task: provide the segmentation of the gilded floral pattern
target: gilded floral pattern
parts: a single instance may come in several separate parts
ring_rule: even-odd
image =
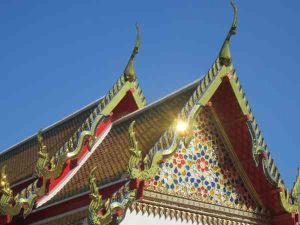
[[[215,204],[231,206],[240,206],[253,207],[254,203],[251,197],[246,190],[240,177],[233,164],[223,141],[217,127],[214,123],[209,112],[202,110],[197,119],[197,123],[193,130],[194,137],[186,148],[182,142],[176,153],[161,164],[158,174],[151,180],[149,188],[155,191],[166,192],[173,194],[179,194],[190,197],[204,199]]]

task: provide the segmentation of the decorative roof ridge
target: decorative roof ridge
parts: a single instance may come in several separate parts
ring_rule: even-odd
[[[75,117],[82,112],[98,104],[104,97],[101,97],[91,102],[84,106],[72,113],[53,123],[45,128],[41,129],[42,132],[45,132],[60,125],[65,122]],[[36,138],[36,133],[31,135],[30,136],[25,138],[19,142],[11,146],[0,152],[0,158],[7,153],[19,146],[31,140]]]
[[[273,158],[261,131],[259,127],[258,123],[254,116],[251,107],[250,109],[250,104],[246,97],[245,91],[243,89],[237,76],[236,71],[234,71],[232,76],[230,80],[230,83],[237,98],[244,114],[249,115],[249,119],[247,122],[253,145],[252,150],[253,158],[257,167],[261,163],[264,173],[266,177],[269,182],[273,187],[282,188],[286,190],[288,189],[286,187]]]
[[[265,140],[257,122],[250,107],[250,103],[247,99],[245,92],[237,76],[236,71],[234,71],[230,80],[230,83],[241,107],[244,114],[248,115],[249,119],[247,122],[248,129],[251,136],[253,148],[252,149],[253,159],[258,167],[261,159],[263,170],[266,177],[270,184],[277,187],[279,183],[284,184],[284,183],[280,176],[278,169],[272,157]]]

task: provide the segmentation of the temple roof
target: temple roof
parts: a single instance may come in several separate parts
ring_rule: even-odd
[[[136,120],[136,133],[140,138],[140,143],[143,150],[143,155],[147,154],[149,150],[153,145],[176,118],[179,112],[190,97],[198,84],[199,84],[200,80],[198,80],[157,101],[118,120],[113,123],[111,131],[102,143],[98,147],[94,153],[89,159],[58,194],[54,198],[51,202],[56,202],[75,195],[85,192],[89,190],[88,181],[88,177],[89,173],[94,166],[97,165],[96,175],[98,185],[101,186],[106,185],[113,182],[122,180],[122,178],[126,178],[128,162],[130,156],[128,134],[128,127],[132,120]]]
[[[135,56],[138,52],[140,39],[139,28],[136,43],[124,72],[105,97],[93,103],[76,113],[43,131],[44,143],[48,148],[49,157],[55,154],[56,158],[51,161],[45,155],[43,142],[38,144],[36,139],[32,137],[13,147],[0,155],[0,165],[8,165],[9,181],[13,183],[29,178],[34,174],[35,164],[42,165],[39,169],[47,171],[39,177],[51,182],[54,187],[36,198],[38,211],[48,206],[52,203],[57,203],[81,194],[87,194],[89,189],[88,176],[93,167],[97,165],[95,172],[97,186],[104,187],[134,179],[140,179],[129,174],[128,165],[132,155],[130,151],[132,147],[128,135],[128,128],[132,121],[135,120],[135,131],[140,147],[142,158],[147,155],[148,164],[151,159],[154,167],[161,163],[162,159],[172,155],[178,147],[181,137],[174,128],[178,118],[192,124],[200,108],[211,107],[224,129],[224,135],[232,146],[238,166],[257,203],[262,207],[267,207],[278,221],[292,220],[295,213],[298,213],[287,192],[284,184],[251,110],[232,63],[230,48],[230,38],[236,33],[237,25],[237,9],[232,1],[234,12],[233,22],[216,59],[204,77],[158,101],[146,106],[143,94],[138,84],[133,64]],[[52,177],[46,175],[55,165],[65,166],[58,176]],[[70,149],[78,155],[71,157],[59,165],[59,158],[70,153]],[[38,202],[48,194],[47,201]],[[39,158],[44,164],[39,164],[37,153],[39,151]],[[23,193],[29,190],[37,190],[29,186]],[[140,173],[145,168],[136,168]],[[7,176],[3,172],[4,182]]]
[[[10,175],[10,182],[13,184],[19,181],[27,178],[31,178],[35,172],[35,164],[37,160],[38,144],[36,134],[29,137],[17,144],[5,150],[0,153],[0,167],[7,164],[7,171]],[[84,122],[97,106],[100,102],[102,98],[96,100],[79,110],[73,113],[59,121],[53,124],[42,130],[44,138],[44,141],[50,154],[52,155],[67,141]]]

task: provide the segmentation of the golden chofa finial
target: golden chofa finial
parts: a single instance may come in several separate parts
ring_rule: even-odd
[[[44,144],[43,140],[43,136],[42,129],[40,129],[37,134],[37,138],[39,151],[41,153],[46,153],[46,146]]]
[[[236,34],[237,26],[238,15],[238,11],[236,6],[234,2],[234,0],[231,0],[231,5],[233,8],[234,12],[234,16],[232,24],[230,29],[227,35],[220,52],[219,55],[219,57],[221,65],[230,66],[232,61],[231,59],[230,44],[230,40],[231,36]]]
[[[7,178],[7,174],[6,171],[7,167],[5,164],[1,169],[0,186],[0,192],[4,193],[10,196],[11,198],[12,194],[12,190],[10,189],[10,185]]]
[[[134,65],[134,61],[136,54],[138,54],[140,46],[140,30],[138,24],[136,24],[137,35],[135,45],[133,51],[131,55],[128,63],[124,71],[125,80],[131,82],[135,80],[136,79],[136,75]]]
[[[293,185],[291,192],[291,196],[294,203],[299,204],[299,210],[300,208],[300,168],[298,168],[298,173],[296,179],[296,180]]]

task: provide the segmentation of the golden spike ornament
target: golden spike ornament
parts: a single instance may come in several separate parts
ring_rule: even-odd
[[[36,165],[36,173],[39,177],[43,177],[46,179],[54,178],[58,177],[61,173],[65,162],[67,158],[67,153],[65,152],[62,154],[53,156],[50,160],[49,155],[46,149],[47,147],[44,145],[42,131],[40,130],[37,135],[38,144],[39,148],[38,153],[38,159]]]
[[[91,170],[89,176],[90,196],[91,201],[89,205],[88,223],[92,225],[104,225],[108,224],[113,221],[112,220],[112,212],[110,206],[109,208],[110,200],[110,199],[106,200],[106,202],[103,201],[102,196],[103,195],[99,194],[96,182],[95,171],[97,167],[96,167]],[[105,211],[105,213],[101,212]]]
[[[298,168],[298,173],[296,179],[296,180],[293,185],[291,192],[291,197],[294,204],[298,204],[300,210],[300,168]]]
[[[96,167],[91,170],[89,175],[90,197],[91,201],[89,205],[88,214],[88,223],[91,225],[107,225],[115,222],[119,225],[125,216],[128,208],[133,202],[137,196],[137,189],[130,189],[130,181],[124,184],[124,186],[122,187],[109,198],[104,202],[101,195],[98,190],[96,183],[96,178],[95,173]]]
[[[42,180],[41,185],[38,179],[26,188],[22,190],[20,194],[18,194],[14,197],[7,178],[6,170],[6,166],[3,166],[1,170],[0,186],[1,190],[0,191],[2,194],[0,200],[0,213],[7,216],[9,223],[14,216],[18,215],[23,208],[23,217],[26,218],[31,212],[35,204],[36,199],[44,195],[46,190],[46,181]]]
[[[150,168],[149,168],[148,164],[148,160],[143,160],[142,155],[142,153],[139,147],[139,145],[136,139],[136,137],[134,129],[135,121],[132,121],[129,127],[129,136],[130,150],[131,156],[129,160],[128,167],[128,171],[130,175],[131,178],[137,178],[141,180],[147,180],[153,177],[156,173],[159,166],[159,164],[162,160],[163,159],[163,155],[162,153],[156,154],[154,155]],[[143,168],[145,169],[141,169],[144,162],[146,162],[146,167]]]
[[[299,213],[300,211],[299,188],[300,190],[300,169],[298,169],[298,174],[295,182],[290,193],[289,193],[285,190],[284,185],[280,183],[278,187],[282,190],[281,191],[279,194],[281,202],[281,204],[287,213]]]
[[[234,13],[233,21],[230,29],[228,33],[221,49],[219,55],[219,57],[221,65],[225,65],[226,67],[231,65],[231,61],[232,61],[231,57],[230,46],[230,40],[232,36],[236,34],[237,28],[238,14],[238,10],[234,2],[234,0],[231,0],[231,5],[233,9]]]
[[[8,182],[6,170],[6,165],[2,167],[1,172],[1,182],[0,180],[1,188],[1,193],[2,193],[0,201],[0,213],[3,215],[7,215],[8,219],[8,222],[10,222],[14,216],[18,215],[22,207],[19,196],[17,196],[13,197],[13,193],[10,187],[10,183]]]
[[[125,80],[131,82],[135,81],[136,79],[136,74],[134,66],[134,60],[136,55],[138,54],[140,46],[140,29],[137,23],[136,25],[136,29],[137,33],[135,45],[134,47],[131,55],[127,65],[124,71]]]

